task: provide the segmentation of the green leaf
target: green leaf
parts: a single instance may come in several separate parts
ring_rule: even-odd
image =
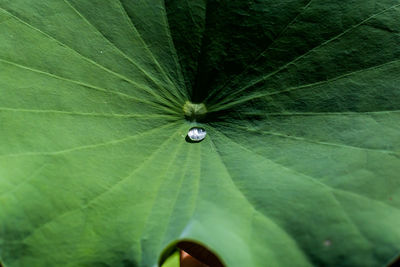
[[[162,266],[163,267],[179,267],[180,265],[180,257],[179,252],[176,252],[172,255],[166,260]]]
[[[398,0],[259,0],[255,1],[157,0],[0,0],[0,259],[7,266],[157,266],[179,240],[191,240],[202,244],[217,254],[227,266],[383,266],[400,253],[400,4]],[[207,130],[207,137],[199,143],[185,142],[187,131],[195,125]]]

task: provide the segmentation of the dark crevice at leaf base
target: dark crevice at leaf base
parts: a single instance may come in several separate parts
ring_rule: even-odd
[[[177,247],[203,263],[213,267],[224,267],[224,265],[221,261],[215,254],[205,247],[201,245],[194,242],[187,241],[183,241],[178,243]]]
[[[226,266],[222,261],[215,253],[205,246],[194,241],[182,240],[170,245],[166,248],[162,254],[159,263],[160,267],[167,259],[175,254],[178,249],[185,252],[197,260],[206,265],[212,267],[224,267]]]
[[[388,267],[399,267],[400,265],[400,255],[388,264]]]

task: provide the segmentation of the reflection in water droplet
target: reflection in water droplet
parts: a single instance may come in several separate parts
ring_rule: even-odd
[[[203,140],[206,136],[206,134],[207,134],[205,129],[198,127],[194,127],[190,129],[187,136],[188,136],[189,139],[194,142],[199,142]]]

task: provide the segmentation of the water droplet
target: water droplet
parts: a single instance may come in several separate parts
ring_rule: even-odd
[[[189,130],[187,135],[190,141],[195,142],[199,142],[203,140],[206,136],[206,130],[203,128],[198,127],[194,127]]]
[[[328,247],[331,246],[332,243],[331,240],[326,240],[323,242],[324,246]]]

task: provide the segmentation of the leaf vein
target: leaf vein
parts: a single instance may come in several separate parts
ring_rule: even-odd
[[[346,30],[339,34],[329,39],[309,50],[305,53],[299,56],[287,63],[280,67],[276,70],[267,74],[243,87],[239,89],[231,95],[230,99],[234,97],[241,92],[259,83],[280,72],[285,69],[292,64],[307,56],[313,52],[326,45],[340,38],[355,29],[359,27],[370,20],[390,10],[400,6],[400,4],[396,4],[368,17],[360,22],[352,26]]]
[[[12,157],[35,156],[55,156],[77,151],[89,149],[92,149],[104,146],[113,145],[126,142],[152,133],[161,129],[168,127],[173,124],[175,124],[178,122],[171,122],[159,127],[153,128],[150,130],[145,131],[135,135],[130,135],[126,137],[119,139],[115,139],[105,142],[88,145],[79,146],[62,150],[50,152],[28,152],[12,154],[6,154],[0,155],[0,158]]]
[[[99,194],[90,199],[87,203],[82,206],[78,206],[70,210],[68,210],[58,215],[53,217],[36,228],[22,239],[21,242],[25,242],[28,238],[56,220],[66,216],[79,210],[83,210],[89,207],[90,205],[91,204],[104,195],[110,192],[116,188],[119,185],[134,175],[143,165],[151,160],[156,154],[160,152],[163,147],[176,135],[174,134],[169,137],[169,138],[165,140],[159,148],[152,152],[148,158],[138,167],[133,169],[130,173],[130,174],[124,177],[118,181],[112,186]],[[179,132],[180,128],[175,132]]]
[[[140,84],[130,79],[122,74],[116,72],[110,69],[91,59],[86,57],[81,54],[76,50],[52,36],[46,33],[25,21],[12,13],[1,7],[0,9],[22,23],[23,24],[36,31],[48,38],[54,41],[72,51],[84,60],[113,75],[133,85],[137,88],[149,93],[158,99],[166,105],[174,109],[174,107],[168,100],[156,94],[149,88],[145,84]]]

